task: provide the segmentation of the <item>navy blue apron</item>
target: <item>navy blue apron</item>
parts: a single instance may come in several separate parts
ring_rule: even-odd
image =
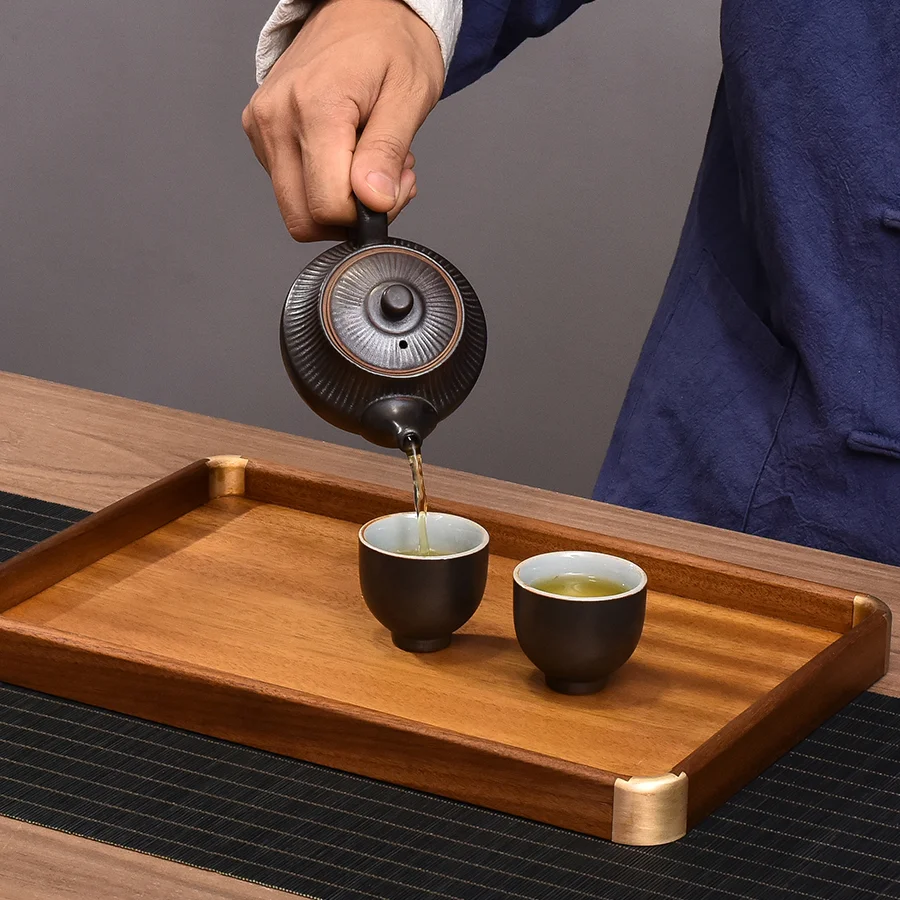
[[[597,500],[900,565],[900,4],[878,0],[723,0],[721,30],[723,68],[702,163],[675,262],[637,366],[594,495]],[[452,68],[447,90],[457,90],[480,66],[485,72],[524,38],[543,32],[573,11],[576,4],[546,2],[506,3],[518,22],[528,9],[531,24],[511,31],[506,17],[487,58],[488,31],[478,26],[498,13],[498,4],[475,0],[466,6],[457,71]]]

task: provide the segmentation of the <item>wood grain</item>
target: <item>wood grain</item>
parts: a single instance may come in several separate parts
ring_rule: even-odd
[[[675,767],[675,771],[687,773],[689,781],[688,828],[693,827],[745,784],[749,777],[755,777],[805,737],[824,720],[837,712],[878,678],[883,670],[882,652],[890,629],[887,617],[879,613],[870,616],[723,728],[720,732]]]
[[[0,616],[0,678],[17,684],[605,837],[625,826],[615,809],[615,784],[659,782],[677,768],[695,790],[682,793],[679,821],[699,819],[883,672],[889,608],[860,595],[590,532],[462,503],[442,506],[484,523],[492,535],[491,565],[483,604],[449,652],[419,657],[401,653],[365,609],[357,585],[357,530],[365,520],[403,507],[403,497],[393,489],[274,466],[236,456],[215,455],[151,485],[0,569],[8,607]],[[510,613],[512,570],[527,555],[566,547],[619,552],[646,567],[650,582],[644,633],[636,654],[597,696],[570,698],[551,693],[517,647]],[[641,833],[671,833],[648,820]]]
[[[691,554],[654,547],[643,543],[487,509],[479,506],[434,498],[429,502],[432,510],[450,512],[478,521],[490,534],[493,553],[520,561],[533,555],[560,550],[587,550],[625,556],[642,567],[658,591],[678,594],[692,599],[843,633],[852,627],[855,593],[708,559]],[[246,496],[361,524],[378,516],[409,508],[409,492],[382,488],[348,479],[325,478],[316,473],[250,460],[246,467]]]
[[[100,640],[60,634],[49,644],[45,629],[9,620],[0,633],[0,679],[34,689],[251,746],[469,802],[604,837],[611,835],[613,775],[508,746],[499,753],[496,744],[369,710],[365,711],[308,694],[132,650],[120,650]]]
[[[219,459],[184,470],[85,523],[12,569],[32,588],[42,568],[58,573],[72,546],[85,566],[0,615],[0,677],[13,683],[608,838],[612,834],[614,785],[619,778],[664,776],[680,765],[697,792],[691,817],[701,817],[761,768],[784,740],[770,725],[809,685],[825,685],[819,698],[785,730],[793,742],[877,677],[884,663],[887,609],[821,586],[758,573],[486,509],[458,505],[455,510],[481,521],[495,535],[484,603],[447,652],[419,657],[399,652],[365,608],[357,583],[357,530],[364,520],[404,506],[397,491],[235,459]],[[632,660],[596,696],[571,698],[551,693],[518,648],[512,627],[511,580],[513,566],[526,555],[567,545],[622,552],[646,565],[651,585],[644,635]],[[226,464],[241,474],[227,492],[217,470]],[[137,537],[139,524],[153,520],[156,529]],[[197,507],[174,518],[185,503],[184,492]],[[718,582],[725,601],[720,605],[710,586]],[[865,611],[870,617],[842,637]],[[828,629],[803,623],[822,620]]]
[[[19,554],[3,566],[0,575],[0,612],[10,607],[156,529],[206,501],[209,493],[209,471],[204,461],[198,461],[105,508],[94,516],[76,524]]]
[[[0,373],[0,488],[95,510],[200,457],[228,453],[251,455],[333,476],[344,476],[406,491],[409,477],[405,461],[395,455],[357,451],[284,434],[20,376]],[[892,567],[603,504],[477,476],[428,467],[429,489],[436,496],[636,541],[838,587],[851,592],[869,593],[884,600],[894,611],[894,635],[891,672],[874,689],[900,696],[900,572]]]
[[[111,900],[232,900],[284,900],[292,895],[218,874],[6,818],[0,817],[0,900],[74,900],[80,898]]]
[[[518,647],[512,625],[512,570],[519,559],[493,555],[484,602],[449,652],[423,656],[400,653],[364,606],[357,583],[357,524],[241,498],[222,498],[191,512],[4,613],[5,619],[54,629],[326,699],[622,775],[661,775],[836,639],[835,633],[651,591],[644,634],[633,660],[616,675],[607,691],[593,697],[569,698],[549,692]]]
[[[225,453],[245,453],[304,468],[406,490],[408,473],[404,460],[396,457],[345,449],[284,434],[20,376],[0,373],[0,489],[97,510],[200,457]],[[431,493],[463,503],[476,503],[503,512],[519,514],[719,560],[878,596],[893,609],[895,625],[891,671],[874,689],[900,697],[900,573],[891,567],[616,507],[477,476],[428,467]],[[284,895],[222,877],[0,818],[0,846],[4,846],[0,897],[36,898],[112,896],[120,885],[128,897],[190,899],[196,896],[251,898]]]

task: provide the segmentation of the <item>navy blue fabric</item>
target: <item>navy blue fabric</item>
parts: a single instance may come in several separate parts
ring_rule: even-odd
[[[593,496],[617,504],[900,565],[900,97],[900,5],[875,0],[723,0],[721,27],[723,70],[698,179],[674,265],[636,370]],[[476,68],[478,24],[465,26],[459,76]],[[540,8],[543,24],[571,13],[568,3],[521,4]],[[496,6],[476,0],[465,7],[470,20],[486,21]]]
[[[448,96],[470,84],[494,68],[526,39],[546,34],[567,18],[588,0],[463,0],[463,22],[445,85],[444,96]]]

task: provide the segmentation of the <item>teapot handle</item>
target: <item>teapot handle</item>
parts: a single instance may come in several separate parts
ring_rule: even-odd
[[[388,239],[388,221],[386,213],[374,212],[363,204],[358,198],[354,198],[357,211],[357,223],[355,227],[350,229],[350,240],[359,247],[386,243]]]

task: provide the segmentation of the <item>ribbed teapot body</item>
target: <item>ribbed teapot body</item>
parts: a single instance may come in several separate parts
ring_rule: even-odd
[[[485,360],[487,338],[484,311],[471,285],[457,268],[432,250],[414,243],[386,236],[380,242],[363,245],[349,241],[330,248],[313,260],[296,279],[286,298],[282,315],[281,344],[285,366],[298,393],[317,414],[333,425],[382,446],[396,446],[412,436],[421,441],[436,424],[456,410],[474,387]]]

